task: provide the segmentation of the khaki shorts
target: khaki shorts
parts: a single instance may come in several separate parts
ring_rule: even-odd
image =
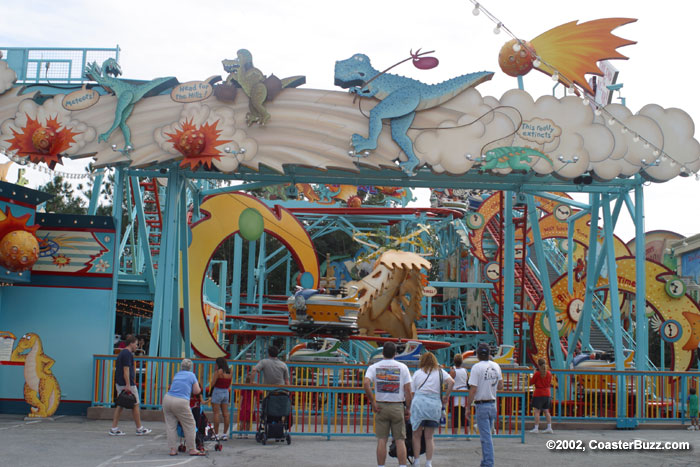
[[[378,439],[388,439],[390,432],[394,439],[402,440],[406,438],[405,420],[404,415],[405,414],[403,402],[399,403],[391,403],[378,401],[377,403],[381,410],[375,416],[375,433]]]

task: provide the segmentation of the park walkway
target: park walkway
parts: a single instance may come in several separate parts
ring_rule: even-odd
[[[54,466],[59,467],[128,467],[137,466],[160,467],[181,465],[194,466],[214,465],[225,466],[241,465],[252,466],[375,466],[374,438],[335,438],[329,441],[322,437],[293,436],[292,445],[276,444],[263,446],[252,440],[228,440],[222,452],[210,450],[207,457],[168,456],[163,422],[150,422],[146,425],[154,430],[151,435],[139,437],[135,436],[133,422],[125,422],[120,425],[128,435],[119,437],[108,436],[107,431],[111,424],[106,420],[89,420],[84,417],[64,416],[51,421],[26,421],[19,415],[0,415],[0,456],[3,465],[18,467]],[[693,451],[593,451],[588,447],[585,452],[558,452],[547,450],[546,441],[581,440],[583,446],[589,446],[589,440],[603,441],[631,440],[680,442],[687,441],[693,449],[700,446],[700,432],[692,432],[680,428],[676,430],[642,430],[626,431],[593,429],[581,430],[559,430],[553,435],[527,433],[525,445],[518,439],[499,439],[495,441],[497,466],[561,466],[574,467],[595,465],[600,466],[698,466],[698,454]],[[477,466],[480,459],[480,444],[477,439],[467,440],[444,439],[437,442],[437,453],[433,460],[434,466]],[[397,464],[395,459],[389,459],[388,466]]]

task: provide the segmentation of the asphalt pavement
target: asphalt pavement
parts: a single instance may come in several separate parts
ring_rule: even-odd
[[[85,417],[59,416],[53,420],[25,421],[21,415],[0,415],[0,465],[17,467],[44,466],[69,467],[146,466],[150,467],[222,465],[273,466],[376,466],[374,437],[325,439],[325,437],[293,435],[291,446],[285,443],[263,446],[253,440],[230,440],[223,443],[223,450],[217,453],[210,444],[206,457],[191,457],[182,453],[174,457],[168,456],[164,422],[151,422],[146,425],[154,431],[147,436],[136,436],[134,423],[130,421],[119,424],[126,436],[109,436],[107,432],[112,424],[106,420],[89,420]],[[524,445],[517,439],[495,439],[496,466],[556,466],[577,467],[582,466],[699,466],[700,456],[693,450],[700,447],[700,431],[689,431],[680,426],[675,430],[603,430],[597,429],[559,430],[553,434],[527,434]],[[481,458],[481,447],[478,439],[438,439],[433,460],[433,466],[478,466]],[[659,449],[673,446],[664,443],[688,443],[689,449]],[[396,459],[388,458],[386,466],[398,465]]]

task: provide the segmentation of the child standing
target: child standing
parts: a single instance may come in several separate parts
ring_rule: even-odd
[[[687,399],[688,407],[688,415],[691,422],[691,426],[687,427],[689,431],[696,431],[700,428],[698,424],[698,398],[695,387],[691,387],[689,390],[689,395]]]
[[[238,431],[250,431],[251,423],[255,418],[253,403],[254,403],[253,390],[251,389],[242,389],[240,392],[241,395],[240,400],[238,426]],[[252,384],[252,379],[250,371],[246,376],[245,380],[245,384],[249,385]],[[245,439],[249,438],[247,434],[237,434],[238,439],[244,438]]]
[[[530,380],[530,384],[535,386],[532,403],[534,414],[534,428],[529,432],[534,433],[539,433],[540,412],[543,411],[545,415],[547,427],[542,433],[552,433],[550,408],[551,404],[551,392],[550,388],[552,383],[552,374],[547,368],[545,359],[538,359],[538,370],[533,375]]]

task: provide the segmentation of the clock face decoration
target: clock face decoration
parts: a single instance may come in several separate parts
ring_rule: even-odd
[[[661,325],[660,329],[660,333],[663,340],[667,342],[672,343],[680,339],[682,335],[682,331],[681,326],[679,322],[675,320],[667,320]]]
[[[584,305],[584,301],[579,298],[574,298],[569,304],[567,308],[568,317],[572,321],[578,323],[583,311]]]
[[[666,282],[665,288],[666,292],[670,297],[675,298],[679,298],[685,295],[686,289],[685,283],[677,276],[674,276]]]
[[[484,275],[486,279],[492,282],[499,282],[501,274],[500,267],[499,263],[493,261],[486,264],[484,268]]]
[[[571,216],[572,212],[571,207],[567,205],[563,204],[558,204],[554,209],[553,213],[556,219],[563,222],[567,220]]]

